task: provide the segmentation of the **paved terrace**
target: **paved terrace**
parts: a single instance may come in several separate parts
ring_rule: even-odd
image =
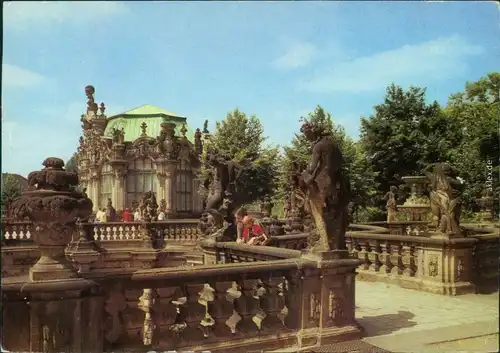
[[[385,284],[356,281],[356,317],[366,331],[363,341],[391,352],[499,352],[498,328],[499,318],[499,292],[484,295],[472,294],[454,297],[444,296],[416,291]],[[371,350],[360,349],[366,352]]]

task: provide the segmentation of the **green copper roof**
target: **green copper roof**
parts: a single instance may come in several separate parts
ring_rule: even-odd
[[[180,130],[185,123],[187,130],[186,136],[191,142],[193,139],[193,132],[187,124],[187,118],[165,110],[153,105],[144,105],[122,113],[118,114],[108,118],[108,121],[105,129],[104,136],[106,138],[112,138],[112,132],[113,128],[120,129],[124,129],[126,142],[134,142],[142,133],[141,125],[144,121],[147,124],[146,133],[149,137],[155,137],[159,136],[161,129],[161,123],[166,122],[170,122],[176,124],[176,135],[181,136]]]

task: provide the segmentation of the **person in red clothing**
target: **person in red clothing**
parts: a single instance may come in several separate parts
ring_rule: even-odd
[[[269,241],[267,236],[259,224],[255,224],[253,218],[247,215],[243,219],[243,223],[244,227],[242,237],[243,242],[249,245],[266,245]]]
[[[131,222],[133,221],[132,214],[128,208],[126,208],[123,213],[123,221],[126,222]]]

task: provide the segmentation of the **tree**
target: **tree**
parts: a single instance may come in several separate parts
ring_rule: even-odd
[[[354,213],[360,208],[365,207],[369,204],[372,196],[375,191],[374,178],[375,175],[366,161],[367,160],[362,145],[354,141],[346,135],[345,131],[342,126],[334,124],[330,113],[326,112],[319,104],[314,111],[308,114],[308,120],[325,126],[325,130],[339,143],[345,159],[347,175],[350,181],[352,196],[351,195],[352,203],[351,212]],[[279,191],[276,196],[281,200],[290,192],[290,179],[292,171],[292,163],[295,163],[302,170],[306,168],[310,162],[312,143],[301,134],[295,136],[291,142],[291,145],[284,148],[284,155],[281,161],[280,170],[280,184]]]
[[[246,114],[236,109],[226,115],[225,120],[216,123],[216,129],[205,147],[205,150],[212,148],[216,149],[220,154],[229,158],[237,163],[248,166],[238,180],[236,186],[239,195],[244,197],[244,203],[250,203],[262,200],[272,195],[275,191],[277,178],[277,170],[276,166],[279,158],[279,151],[277,147],[273,147],[265,146],[266,137],[265,137],[262,125],[256,116],[247,117]],[[201,178],[205,179],[213,170],[205,162],[200,173]],[[206,154],[202,158],[206,160]]]
[[[73,172],[78,173],[78,154],[76,153],[74,153],[71,158],[67,161],[65,165],[65,169],[70,172]]]
[[[3,211],[7,211],[11,203],[17,198],[21,196],[22,190],[22,186],[20,182],[11,174],[3,173],[2,176],[2,183],[1,200]]]
[[[464,92],[460,92],[450,96],[449,100],[444,112],[451,119],[459,122],[462,127],[462,139],[460,145],[456,148],[452,157],[452,163],[459,169],[461,178],[465,180],[465,189],[462,195],[466,209],[471,210],[475,208],[476,198],[480,197],[482,192],[491,185],[493,191],[497,196],[500,191],[500,184],[499,179],[500,169],[499,165],[500,159],[500,138],[499,134],[500,118],[500,73],[488,73],[488,75],[475,82],[467,82]]]
[[[375,180],[378,185],[378,192],[380,196],[386,193],[391,185],[401,186],[402,182],[402,177],[408,175],[422,175],[423,170],[430,164],[438,162],[449,162],[452,157],[454,148],[460,144],[461,138],[461,128],[459,122],[443,113],[437,101],[426,105],[425,98],[425,89],[411,86],[406,92],[400,87],[393,84],[387,88],[384,104],[375,105],[375,114],[367,119],[361,118],[361,142],[368,155],[371,166],[377,174]],[[378,199],[378,207],[382,210],[385,204],[381,197]]]

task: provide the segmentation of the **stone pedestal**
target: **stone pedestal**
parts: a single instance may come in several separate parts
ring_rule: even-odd
[[[426,291],[438,294],[453,295],[457,295],[469,293],[475,293],[475,286],[472,281],[473,279],[473,246],[477,240],[469,238],[447,238],[441,234],[441,237],[421,245],[417,249],[419,261],[417,270],[419,276],[422,280],[422,289]]]
[[[343,251],[333,251],[318,253],[303,252],[303,258],[311,261],[310,266],[306,265],[300,282],[301,295],[299,292],[302,317],[300,319],[301,328],[298,334],[299,347],[329,344],[335,342],[360,338],[363,330],[355,321],[355,283],[356,269],[362,261],[350,258],[347,250]]]

